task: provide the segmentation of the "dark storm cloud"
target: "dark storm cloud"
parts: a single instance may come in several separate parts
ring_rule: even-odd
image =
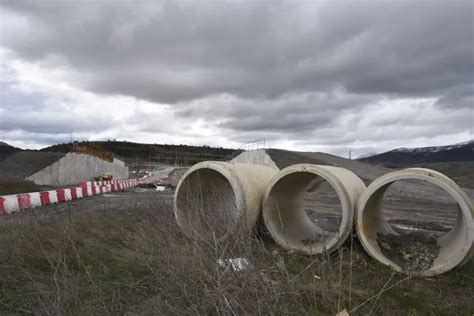
[[[328,90],[341,87],[356,93],[385,93],[399,95],[423,95],[444,94],[459,85],[472,80],[473,67],[472,46],[472,3],[468,1],[377,1],[367,2],[345,1],[329,1],[320,3],[270,2],[216,2],[200,3],[168,1],[158,3],[127,1],[107,2],[71,1],[3,1],[3,8],[24,17],[23,33],[4,36],[3,43],[25,58],[40,60],[51,54],[63,55],[70,64],[85,74],[82,84],[97,92],[127,94],[160,102],[174,102],[224,92],[244,97],[259,97],[275,98],[287,93]]]
[[[357,108],[376,100],[375,96],[365,96],[350,94],[344,91],[335,91],[324,93],[303,93],[295,95],[285,95],[275,100],[261,98],[245,99],[228,96],[211,98],[184,104],[178,104],[180,109],[176,113],[178,117],[201,117],[210,120],[220,120],[219,127],[226,129],[253,132],[264,131],[291,134],[298,134],[334,124],[340,113],[350,109]]]
[[[470,81],[465,84],[460,84],[456,87],[449,90],[449,92],[442,96],[439,100],[437,104],[441,107],[450,108],[461,108],[472,109],[474,105],[474,73],[472,73]],[[474,38],[473,40],[473,59],[474,57]]]
[[[124,95],[172,105],[177,119],[200,119],[222,131],[228,139],[241,140],[262,136],[274,139],[285,137],[303,143],[313,139],[321,143],[331,142],[335,144],[395,137],[401,141],[414,137],[431,137],[453,133],[472,132],[472,123],[474,56],[473,2],[469,1],[447,1],[441,0],[401,1],[211,1],[203,2],[181,1],[32,1],[4,0],[0,2],[3,18],[0,43],[20,59],[38,64],[55,56],[71,71],[71,84],[97,94]],[[367,123],[361,113],[372,115],[365,110],[381,100],[412,99],[436,98],[435,110],[422,112],[434,116],[421,119],[411,112],[404,115],[380,115]],[[60,122],[56,125],[37,127],[25,125],[25,130],[42,130],[46,132],[89,128],[85,121],[65,127]],[[412,107],[421,107],[414,100]],[[454,115],[446,111],[456,110]]]

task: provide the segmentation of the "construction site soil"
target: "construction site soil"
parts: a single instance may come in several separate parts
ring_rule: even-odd
[[[298,152],[275,149],[267,149],[266,152],[280,169],[287,167],[294,164],[303,163],[326,165],[340,167],[350,170],[360,177],[364,181],[366,185],[370,184],[374,179],[384,174],[393,170],[380,166],[372,165],[355,160],[351,160],[324,153],[316,152]]]
[[[0,162],[0,177],[9,177],[24,178],[33,174],[38,171],[39,171],[55,162],[66,155],[63,153],[46,152],[32,151],[22,151],[14,154],[10,156],[6,159]]]

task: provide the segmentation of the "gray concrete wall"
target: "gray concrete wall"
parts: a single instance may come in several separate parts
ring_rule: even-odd
[[[258,150],[245,151],[233,159],[232,159],[231,163],[238,163],[251,164],[262,165],[270,167],[278,170],[279,169],[268,154],[266,152],[264,149],[256,149]]]
[[[68,153],[68,154],[56,162],[28,177],[26,179],[33,181],[37,184],[42,185],[72,185],[101,175],[106,172],[113,174],[113,179],[126,179],[129,175],[129,168],[125,166],[123,162],[115,158],[112,163],[87,154],[75,153]]]

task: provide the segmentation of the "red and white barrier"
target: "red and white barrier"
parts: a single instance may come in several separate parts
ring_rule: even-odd
[[[21,193],[12,195],[0,196],[0,215],[9,214],[19,211],[36,207],[45,206],[75,200],[108,192],[112,192],[119,191],[137,186],[141,183],[141,179],[125,179],[127,180],[93,181],[81,182],[79,187],[68,188],[37,192],[25,193]]]

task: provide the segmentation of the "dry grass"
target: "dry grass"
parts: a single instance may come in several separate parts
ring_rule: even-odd
[[[0,314],[24,313],[41,314],[230,314],[334,314],[346,308],[355,314],[394,315],[419,314],[474,314],[472,299],[474,278],[472,261],[468,266],[438,277],[427,279],[408,279],[402,275],[395,274],[368,258],[354,238],[336,254],[313,257],[283,251],[265,237],[239,235],[224,243],[219,244],[212,241],[193,241],[184,237],[176,225],[168,200],[160,195],[140,203],[132,201],[128,207],[129,211],[104,210],[49,213],[40,210],[26,214],[0,218]],[[237,271],[217,265],[217,259],[246,257],[253,266],[243,271]]]

